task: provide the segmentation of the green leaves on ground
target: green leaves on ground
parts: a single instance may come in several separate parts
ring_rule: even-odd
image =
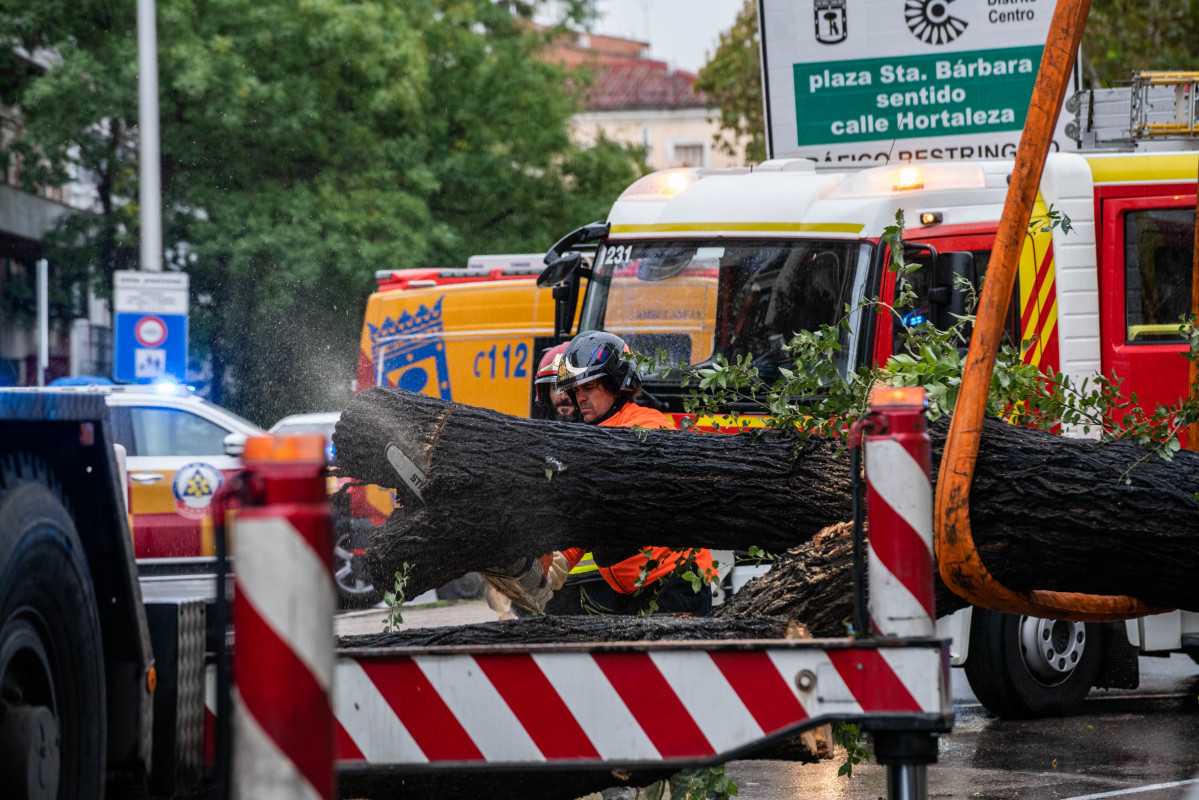
[[[398,631],[403,623],[402,608],[405,602],[405,591],[409,578],[409,574],[413,565],[405,562],[400,570],[395,571],[393,589],[384,593],[383,602],[388,607],[388,611],[383,620],[383,629],[385,633]]]
[[[856,724],[840,721],[832,724],[832,731],[834,743],[846,749],[846,759],[838,770],[838,776],[852,777],[853,767],[869,758],[869,753],[865,743],[865,735]]]

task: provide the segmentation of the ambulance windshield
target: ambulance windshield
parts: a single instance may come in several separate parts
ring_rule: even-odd
[[[624,337],[632,349],[654,355],[664,350],[670,363],[699,364],[721,353],[730,359],[751,353],[764,378],[771,381],[784,357],[782,348],[798,330],[813,330],[824,324],[836,324],[844,315],[844,306],[862,297],[873,245],[849,240],[708,240],[608,241],[596,255],[595,266],[580,320],[580,330],[600,328]],[[843,372],[852,366],[861,314],[851,316],[852,333],[844,335],[838,365]]]

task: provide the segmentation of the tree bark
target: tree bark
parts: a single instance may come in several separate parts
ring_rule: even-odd
[[[651,641],[672,640],[787,639],[789,619],[785,616],[759,616],[752,619],[729,617],[722,619],[697,618],[684,615],[656,615],[648,617],[622,617],[603,615],[581,616],[542,616],[450,627],[405,629],[396,632],[338,637],[338,647],[349,649],[388,647],[423,647],[447,645],[462,646],[470,645],[556,643]]]
[[[769,573],[747,583],[740,591],[714,610],[714,617],[730,620],[764,615],[768,618],[801,621],[816,638],[844,637],[853,618],[853,580],[852,523],[844,522],[819,531],[812,539],[774,557]],[[934,579],[937,616],[948,614],[969,604],[949,590],[938,576]]]
[[[403,563],[413,564],[405,594],[410,597],[464,573],[571,546],[652,545],[744,550],[754,545],[778,554],[810,541],[818,531],[850,517],[850,474],[840,441],[813,436],[801,445],[794,434],[778,431],[725,435],[606,428],[522,419],[396,390],[373,387],[359,394],[343,414],[334,436],[341,471],[357,480],[397,488],[406,507],[395,512],[373,535],[367,556],[375,581],[390,588]],[[971,494],[971,521],[976,542],[992,572],[1011,587],[1131,595],[1165,607],[1199,608],[1193,577],[1199,564],[1199,454],[1181,452],[1169,463],[1130,443],[1098,444],[987,421]],[[415,492],[400,479],[386,452],[393,443],[420,473]],[[948,424],[932,425],[934,476]],[[813,579],[813,591],[826,582]]]
[[[838,443],[814,438],[797,452],[795,437],[769,430],[759,436],[730,436],[608,428],[518,418],[420,395],[374,387],[359,394],[343,413],[334,435],[340,471],[360,481],[396,488],[404,505],[374,533],[367,554],[374,580],[388,588],[404,563],[413,564],[406,593],[409,597],[461,574],[572,546],[623,545],[633,548],[650,545],[744,549],[752,544],[781,551],[848,515],[849,477],[845,462],[832,458]],[[390,444],[395,444],[425,477],[418,496],[398,476],[386,453]]]

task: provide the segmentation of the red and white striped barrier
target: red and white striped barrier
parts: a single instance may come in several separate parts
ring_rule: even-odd
[[[330,800],[334,797],[332,683],[334,668],[332,618],[336,609],[332,565],[331,523],[325,493],[323,436],[312,446],[262,437],[248,441],[244,457],[250,505],[239,512],[234,523],[235,582],[234,602],[233,797],[248,800]]]
[[[878,389],[872,394],[871,406],[874,418],[863,441],[867,487],[867,506],[869,522],[869,611],[874,630],[882,636],[932,636],[935,632],[933,532],[930,444],[924,412],[924,390],[916,387]]]
[[[721,642],[596,645],[564,652],[549,645],[532,645],[502,654],[460,651],[453,648],[402,655],[380,652],[341,656],[337,662],[334,701],[338,758],[344,765],[411,766],[455,764],[493,766],[556,762],[616,764],[700,760],[731,754],[782,732],[795,732],[833,719],[898,718],[925,729],[947,729],[952,712],[945,700],[947,678],[938,646],[875,646],[848,641],[802,640],[740,645]]]
[[[597,648],[587,652],[549,652],[542,649],[503,655],[429,653],[407,657],[343,659],[338,662],[335,702],[339,759],[380,764],[424,764],[438,762],[536,763],[549,761],[630,763],[709,758],[738,750],[784,730],[816,726],[823,717],[852,718],[868,715],[933,716],[942,714],[940,654],[938,648],[821,648],[829,642],[809,642],[793,647],[719,648],[715,643],[682,649],[677,642],[648,645],[641,652]]]

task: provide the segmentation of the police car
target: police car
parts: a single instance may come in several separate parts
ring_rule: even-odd
[[[215,556],[211,503],[217,490],[240,465],[239,456],[248,437],[266,434],[258,425],[197,396],[178,384],[167,382],[149,385],[103,385],[55,387],[55,391],[100,394],[106,398],[114,440],[127,450],[128,502],[135,555],[140,560],[205,558]]]

